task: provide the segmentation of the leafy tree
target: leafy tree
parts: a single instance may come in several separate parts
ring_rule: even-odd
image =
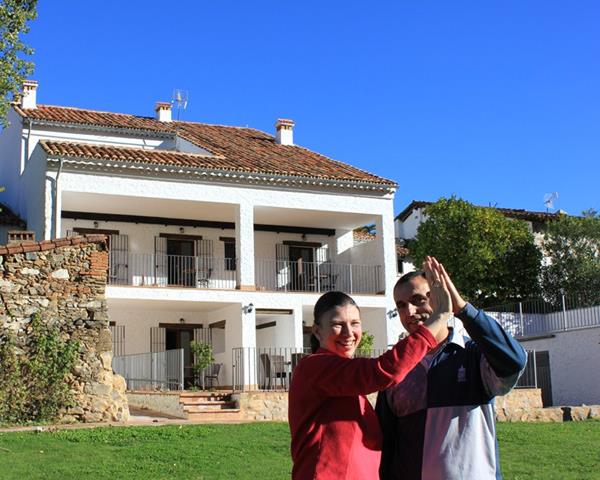
[[[564,215],[548,226],[544,236],[543,246],[547,261],[542,269],[542,286],[546,299],[555,304],[559,304],[561,294],[578,297],[577,302],[579,306],[597,304],[600,300],[600,215],[592,209],[583,212],[584,217],[577,217]]]
[[[0,5],[0,121],[4,127],[8,124],[6,119],[11,97],[14,98],[21,90],[23,82],[33,71],[33,63],[22,57],[33,55],[33,50],[21,41],[20,34],[27,33],[29,29],[27,22],[37,18],[37,0],[1,0]]]
[[[197,376],[201,376],[206,368],[211,365],[214,361],[213,352],[213,346],[209,343],[193,340],[195,341],[190,342],[190,348],[194,358],[194,363],[192,367],[193,371]]]
[[[370,356],[372,352],[374,343],[374,336],[366,331],[366,330],[362,332],[361,340],[357,348],[356,353],[357,356],[362,357]]]
[[[460,292],[468,299],[479,306],[484,307],[510,302],[520,299],[533,297],[539,295],[539,278],[541,254],[534,242],[534,238],[525,222],[508,219],[495,209],[475,206],[461,199],[454,197],[448,199],[443,198],[425,208],[427,220],[420,225],[415,239],[409,243],[410,252],[416,265],[420,265],[426,255],[434,256],[443,263]]]

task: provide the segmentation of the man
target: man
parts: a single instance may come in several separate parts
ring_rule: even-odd
[[[501,479],[498,449],[495,431],[494,396],[508,393],[516,383],[526,363],[526,354],[521,346],[492,318],[463,300],[442,266],[434,260],[441,272],[442,280],[450,293],[454,315],[461,320],[470,338],[466,338],[452,328],[446,328],[437,339],[440,344],[431,352],[398,384],[379,394],[376,407],[384,437],[380,474],[380,479],[427,480],[474,480]],[[394,299],[404,328],[411,334],[432,312],[429,299],[429,286],[422,272],[411,272],[398,280],[394,290]]]

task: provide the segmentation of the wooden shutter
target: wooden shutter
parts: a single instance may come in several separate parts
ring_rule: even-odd
[[[162,352],[166,350],[166,329],[162,327],[151,327],[150,334],[151,339],[150,351],[153,353]]]
[[[155,239],[155,277],[156,285],[161,286],[167,286],[168,282],[168,267],[167,244],[167,238],[157,236]]]
[[[195,329],[194,330],[194,340],[198,342],[200,342],[207,343],[212,345],[212,329],[208,328],[197,328]]]

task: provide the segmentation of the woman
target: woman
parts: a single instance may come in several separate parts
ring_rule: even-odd
[[[423,266],[431,286],[431,303],[434,309],[429,319],[411,335],[397,343],[392,349],[375,359],[352,358],[362,336],[360,311],[353,299],[342,292],[327,292],[315,303],[313,332],[316,352],[301,361],[295,370],[289,393],[289,420],[292,439],[291,448],[293,463],[292,478],[297,480],[312,479],[348,479],[366,480],[378,478],[381,449],[381,434],[375,413],[365,395],[382,390],[400,381],[437,343],[435,338],[451,315],[451,303],[449,294],[436,262],[428,257]]]

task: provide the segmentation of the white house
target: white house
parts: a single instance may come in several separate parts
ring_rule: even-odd
[[[10,126],[0,134],[0,185],[5,185],[4,202],[23,220],[39,240],[92,232],[108,234],[110,255],[109,284],[105,291],[110,319],[119,335],[114,346],[121,355],[184,347],[186,367],[190,366],[189,341],[195,338],[211,339],[217,362],[223,364],[219,380],[222,385],[256,385],[256,369],[240,360],[258,349],[281,349],[285,368],[290,365],[290,353],[306,348],[314,304],[322,292],[335,289],[351,293],[361,307],[364,329],[375,335],[375,348],[384,348],[396,340],[401,328],[397,320],[386,313],[394,309],[392,290],[396,275],[393,204],[396,183],[295,145],[292,120],[278,119],[273,135],[254,129],[172,120],[170,103],[156,103],[156,116],[150,117],[37,104],[37,82],[27,81],[21,101],[9,113]],[[372,242],[354,243],[353,229],[374,222],[378,234]]]

